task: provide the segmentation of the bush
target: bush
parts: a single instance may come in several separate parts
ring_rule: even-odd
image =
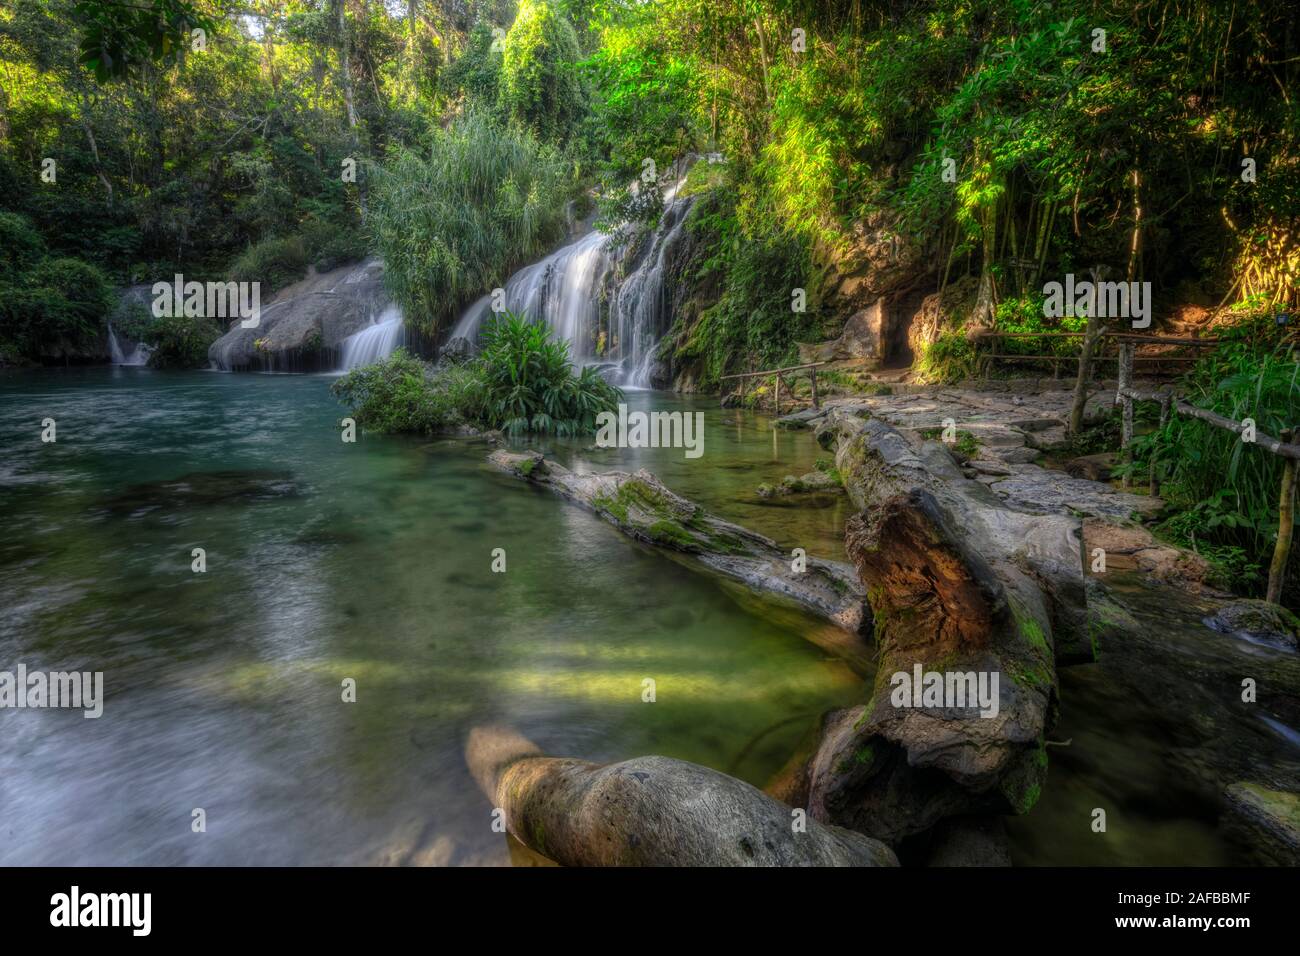
[[[952,329],[941,332],[933,342],[923,348],[916,357],[914,372],[917,381],[927,383],[951,383],[974,377],[978,357],[963,329]]]
[[[368,250],[363,235],[349,224],[344,225],[324,220],[311,220],[300,229],[308,262],[319,272],[325,272],[346,264],[357,262],[365,258]]]
[[[623,393],[606,383],[592,367],[575,374],[569,362],[567,343],[552,339],[548,327],[507,312],[488,325],[483,334],[484,351],[469,363],[435,369],[399,348],[388,360],[348,372],[332,386],[332,392],[351,408],[359,424],[380,432],[430,434],[463,424],[504,429],[513,435],[527,432],[566,435],[594,432],[597,413],[615,409]]]
[[[569,357],[569,343],[552,339],[549,328],[512,313],[504,313],[488,323],[482,335],[483,349],[478,361],[483,379],[483,415],[485,422],[513,434],[528,432],[568,435],[593,432],[598,412],[615,409],[623,396],[621,391],[605,382],[591,366],[575,376]]]
[[[438,81],[443,91],[454,97],[460,95],[471,109],[483,111],[497,110],[499,99],[499,88],[502,53],[492,49],[494,40],[491,23],[481,19],[470,31],[465,47],[457,58],[440,74]]]
[[[1162,495],[1176,510],[1159,528],[1177,543],[1194,548],[1219,565],[1235,587],[1257,589],[1263,579],[1258,567],[1266,565],[1275,541],[1279,519],[1278,498],[1283,461],[1279,457],[1242,441],[1235,433],[1175,413],[1164,426],[1134,442],[1135,472],[1144,476],[1154,455],[1162,481]],[[1236,325],[1216,330],[1223,343],[1195,365],[1176,389],[1191,403],[1237,421],[1252,417],[1258,430],[1276,437],[1282,429],[1296,426],[1300,399],[1300,361],[1285,331],[1267,314],[1246,317]]]
[[[378,363],[352,370],[333,384],[332,392],[351,408],[359,425],[381,432],[431,434],[462,421],[461,415],[452,400],[457,394],[455,389],[440,388],[433,377],[431,368],[402,348],[397,348],[389,358]]]
[[[820,308],[808,278],[813,274],[809,243],[781,229],[745,205],[737,188],[724,183],[702,195],[688,214],[687,227],[707,254],[693,277],[704,286],[721,289],[716,302],[703,312],[678,356],[703,358],[704,372],[700,385],[712,388],[729,368],[747,359],[759,368],[784,366],[798,357],[797,343],[824,337],[829,330],[819,327]],[[791,311],[791,290],[795,288],[807,288],[810,294],[803,314]]]
[[[261,282],[265,295],[302,279],[311,265],[318,272],[325,272],[345,264],[363,259],[368,252],[364,238],[352,225],[309,218],[296,234],[285,237],[271,237],[252,244],[234,260],[229,270],[230,278],[235,281]]]
[[[230,266],[230,279],[240,282],[261,282],[268,293],[303,278],[309,259],[308,248],[300,235],[286,238],[269,238],[250,245]]]
[[[45,256],[45,244],[40,235],[26,218],[14,213],[0,211],[0,265],[6,273],[25,269]]]
[[[145,331],[138,339],[153,347],[148,364],[155,368],[202,368],[208,365],[208,348],[223,333],[217,323],[209,319],[178,315],[154,318]]]
[[[45,258],[23,271],[16,269],[0,280],[0,340],[8,360],[34,360],[56,349],[88,347],[100,333],[114,300],[114,289],[104,272],[92,264],[73,258]],[[18,216],[0,226],[19,238],[20,245],[8,253],[17,259],[38,254],[40,245],[24,240]]]

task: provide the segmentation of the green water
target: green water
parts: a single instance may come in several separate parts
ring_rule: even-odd
[[[484,444],[361,436],[357,444],[342,443],[329,377],[160,373],[137,368],[0,373],[0,505],[6,530],[0,548],[0,669],[103,670],[107,700],[100,720],[55,710],[0,710],[0,864],[503,863],[507,849],[463,763],[464,736],[477,724],[507,723],[550,752],[603,761],[656,752],[700,762],[761,785],[782,766],[823,710],[859,699],[862,680],[812,641],[827,625],[743,594],[641,547],[589,514],[486,467]],[[687,462],[678,451],[585,450],[579,441],[554,450],[576,465],[656,468],[671,486],[792,546],[837,557],[841,519],[834,508],[799,510],[761,506],[751,490],[762,482],[809,470],[820,453],[807,434],[773,434],[767,423],[700,402],[707,415],[705,457]],[[682,406],[680,399],[632,392],[632,407]],[[57,442],[39,441],[44,418],[56,419]],[[191,571],[193,548],[206,549],[207,573]],[[506,551],[506,573],[491,572],[493,548]],[[193,809],[206,811],[207,832],[191,832]],[[344,679],[356,680],[356,703],[341,701]],[[657,682],[654,703],[641,700],[646,677]]]
[[[637,545],[591,515],[486,466],[484,443],[362,437],[344,445],[328,377],[99,370],[0,372],[0,669],[103,670],[107,702],[98,721],[68,711],[0,709],[0,864],[508,863],[509,853],[464,765],[463,744],[471,727],[504,722],[551,752],[606,762],[654,752],[691,759],[762,785],[789,759],[826,709],[862,700],[862,681],[826,650],[841,632]],[[1140,634],[1103,649],[1102,662],[1060,670],[1061,708],[1045,791],[1031,814],[1007,822],[1016,864],[1224,865],[1254,862],[1249,844],[1227,832],[1221,792],[1243,778],[1289,789],[1300,784],[1300,737],[1275,713],[1239,704],[1240,674],[1294,686],[1295,655],[1210,632],[1195,601],[1129,587],[1122,597],[1143,624]],[[680,449],[594,449],[590,439],[540,443],[575,469],[646,468],[717,513],[815,555],[842,558],[843,500],[789,508],[758,498],[755,487],[810,470],[821,452],[807,432],[773,431],[769,418],[690,398],[634,391],[630,406],[704,413],[705,455],[687,460]],[[43,418],[56,419],[57,443],[40,442]],[[191,571],[192,548],[206,549],[207,573]],[[507,572],[492,574],[492,549],[506,549]],[[191,832],[193,809],[206,810],[207,833]],[[1092,831],[1093,809],[1107,809],[1107,833]],[[341,701],[344,679],[356,680],[357,702]],[[645,678],[656,681],[656,702],[641,701]]]

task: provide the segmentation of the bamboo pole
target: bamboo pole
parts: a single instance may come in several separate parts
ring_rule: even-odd
[[[819,407],[817,380],[817,371],[815,366],[810,369],[811,395],[812,407],[817,410]]]
[[[1289,558],[1294,526],[1294,511],[1297,465],[1296,459],[1290,458],[1285,460],[1281,485],[1279,507],[1279,526],[1277,540],[1269,572],[1266,600],[1274,604],[1280,604]],[[1282,441],[1289,444],[1294,434],[1294,429],[1284,429],[1280,436]]]
[[[1153,445],[1150,464],[1149,479],[1149,492],[1152,497],[1158,497],[1161,489],[1155,449]],[[1167,423],[1172,409],[1173,395],[1171,391],[1167,390],[1161,393],[1160,403],[1161,407],[1160,418],[1160,428],[1163,429]]]
[[[1122,342],[1119,349],[1117,400],[1122,404],[1122,429],[1121,446],[1124,464],[1132,464],[1133,419],[1133,399],[1130,393],[1132,387],[1133,365],[1135,347],[1132,343]],[[1123,487],[1127,489],[1132,485],[1131,470],[1126,470],[1122,480]]]
[[[1086,333],[1081,347],[1074,393],[1067,431],[1072,437],[1081,431],[1087,398],[1087,388],[1094,350],[1101,339],[1103,330],[1100,320],[1095,316],[1089,315],[1087,319]],[[1094,282],[1097,281],[1096,269],[1094,271]]]

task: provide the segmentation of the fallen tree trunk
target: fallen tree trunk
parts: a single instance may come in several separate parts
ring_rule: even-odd
[[[866,604],[866,593],[851,565],[808,557],[799,560],[779,549],[772,540],[712,515],[699,506],[673,493],[648,471],[577,474],[536,452],[517,454],[498,449],[489,456],[489,461],[507,472],[552,491],[592,511],[632,537],[689,557],[703,566],[741,582],[755,590],[781,596],[855,634],[869,633],[871,621]]]
[[[472,729],[466,747],[466,761],[483,794],[503,812],[508,831],[529,848],[565,866],[897,866],[896,856],[885,844],[861,834],[799,818],[794,810],[741,781],[690,762],[653,756],[603,766],[580,760],[544,756],[531,742],[507,728],[493,727]]]
[[[886,424],[834,410],[818,428],[819,442],[836,453],[836,465],[859,512],[847,522],[846,546],[865,584],[874,615],[880,666],[867,704],[829,715],[809,770],[809,810],[818,820],[851,827],[891,843],[923,831],[947,816],[986,812],[1026,812],[1037,800],[1046,771],[1044,736],[1055,718],[1057,692],[1053,640],[1087,640],[1087,615],[1079,521],[1064,516],[1031,514],[1011,509],[983,485],[965,479],[942,444],[908,439]],[[982,687],[989,691],[982,703],[972,701]]]

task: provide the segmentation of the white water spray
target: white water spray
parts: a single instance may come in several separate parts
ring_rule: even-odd
[[[111,364],[125,366],[145,366],[152,351],[149,346],[143,343],[135,343],[129,352],[124,351],[111,323],[108,327],[108,341],[110,352]]]
[[[341,343],[341,356],[340,369],[347,370],[375,363],[390,356],[401,342],[403,330],[403,316],[399,307],[391,303],[369,326],[350,336]]]
[[[679,184],[665,192],[665,206],[658,228],[638,257],[631,273],[619,283],[616,272],[622,258],[612,236],[593,231],[511,276],[504,286],[504,308],[545,322],[557,337],[569,342],[571,357],[580,364],[610,363],[618,367],[612,379],[624,388],[649,388],[655,350],[671,322],[671,294],[665,283],[692,199],[676,199]],[[453,329],[452,336],[475,341],[492,312],[492,295],[485,295],[468,308]],[[606,334],[602,342],[602,299],[608,296]]]

